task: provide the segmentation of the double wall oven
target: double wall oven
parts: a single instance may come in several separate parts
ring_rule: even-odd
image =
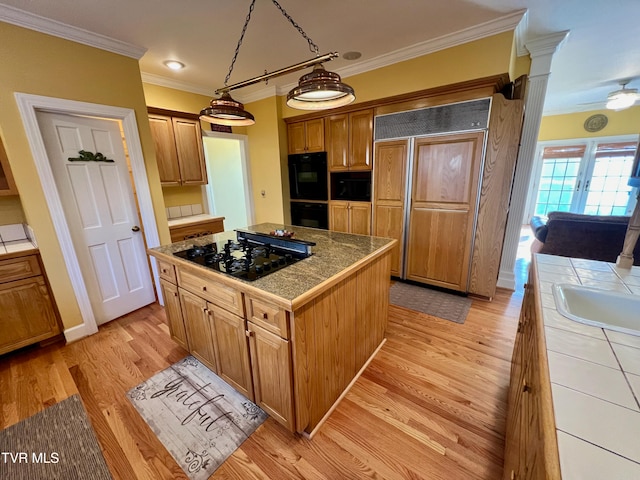
[[[325,151],[305,154],[293,154],[288,156],[288,161],[291,207],[291,221],[293,225],[297,225],[315,228],[328,229],[328,184],[327,155]]]

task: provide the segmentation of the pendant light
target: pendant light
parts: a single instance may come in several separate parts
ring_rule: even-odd
[[[247,86],[295,71],[314,66],[313,71],[301,77],[298,86],[289,92],[287,96],[287,104],[293,108],[305,110],[322,110],[349,104],[355,100],[355,96],[353,88],[341,82],[340,76],[333,72],[326,71],[321,64],[339,56],[334,52],[319,56],[319,48],[306,34],[302,29],[280,5],[276,0],[271,1],[298,31],[308,43],[311,51],[315,53],[316,57],[245,81],[228,86],[228,81],[230,77],[255,5],[256,0],[252,0],[247,17],[224,83],[225,86],[216,90],[215,94],[221,96],[211,100],[210,105],[200,112],[200,119],[210,123],[231,126],[246,126],[255,124],[254,116],[244,109],[244,105],[231,97],[230,91]]]

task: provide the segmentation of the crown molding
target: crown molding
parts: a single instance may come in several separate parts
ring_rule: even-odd
[[[344,78],[401,62],[473,41],[508,31],[515,30],[527,13],[525,8],[487,22],[423,42],[376,57],[372,59],[339,69],[333,70]],[[142,74],[144,82],[187,91],[194,93],[201,93],[202,89],[193,85],[180,84],[168,78],[155,75]],[[270,97],[274,95],[274,86],[268,86],[244,96],[237,92],[233,93],[235,98],[243,103],[248,103]],[[298,84],[292,83],[275,88],[275,95],[285,95]]]
[[[146,48],[141,47],[73,26],[37,15],[11,6],[0,4],[0,21],[4,22],[61,38],[129,57],[139,60],[146,53]]]
[[[215,90],[215,87],[205,88],[191,84],[191,83],[184,82],[159,75],[141,72],[142,82],[155,85],[174,89],[206,96],[211,98]]]
[[[525,45],[528,37],[529,29],[529,14],[527,9],[523,15],[521,20],[515,29],[516,47],[516,54],[518,57],[525,56],[529,55],[529,52]]]

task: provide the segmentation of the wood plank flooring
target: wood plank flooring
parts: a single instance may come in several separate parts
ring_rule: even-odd
[[[493,302],[474,300],[465,324],[461,325],[391,306],[386,344],[313,440],[294,436],[270,418],[212,475],[216,479],[365,479],[496,480],[502,475],[507,389],[513,344],[522,295],[499,290]],[[174,479],[187,478],[124,395],[127,390],[187,355],[186,351],[170,340],[162,307],[154,304],[101,327],[97,334],[66,346],[61,344],[29,348],[0,357],[0,428],[5,428],[73,394],[80,393],[114,479]]]

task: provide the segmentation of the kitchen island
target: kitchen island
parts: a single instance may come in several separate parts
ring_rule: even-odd
[[[579,285],[640,295],[640,266],[622,270],[611,263],[541,254],[535,254],[525,294],[513,354],[507,423],[504,479],[556,479],[571,480],[640,478],[640,370],[640,337],[573,321],[563,316],[557,308],[552,289],[553,284]],[[635,320],[640,323],[640,313]]]
[[[147,252],[158,261],[166,313],[172,338],[204,363],[235,388],[258,404],[276,420],[292,431],[313,435],[383,343],[387,324],[391,253],[396,240],[266,223],[247,227],[253,231],[267,234],[278,229],[294,231],[296,239],[314,243],[311,256],[254,281],[233,277],[174,255],[192,246],[202,246],[214,242],[220,245],[236,238],[236,232],[224,232],[151,249]]]

